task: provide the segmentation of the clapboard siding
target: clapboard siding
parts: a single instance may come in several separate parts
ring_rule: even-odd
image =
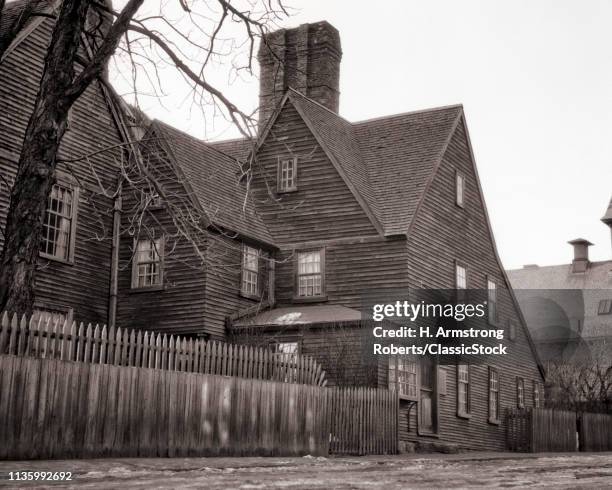
[[[354,243],[338,242],[322,242],[320,246],[325,249],[325,282],[326,304],[338,304],[351,308],[360,308],[362,304],[362,297],[372,290],[384,288],[400,288],[408,286],[408,277],[406,241],[370,237],[371,239],[361,242],[356,239]],[[279,304],[293,303],[295,292],[296,252],[304,248],[309,249],[319,247],[315,243],[313,246],[284,249],[278,256],[276,267],[276,296]]]
[[[376,234],[376,230],[354,196],[291,103],[287,101],[257,155],[257,164],[252,183],[257,202],[261,202],[257,210],[273,236],[278,243],[334,238],[359,235]],[[294,157],[298,157],[298,191],[274,196],[267,189],[276,190],[278,158]],[[280,198],[279,202],[273,201],[276,197]]]
[[[74,308],[75,320],[102,322],[107,320],[109,291],[112,217],[113,199],[102,195],[100,183],[111,195],[117,184],[117,163],[122,155],[117,147],[121,140],[100,85],[95,81],[74,105],[70,128],[63,139],[59,154],[59,159],[75,159],[109,147],[109,150],[71,164],[58,163],[58,170],[71,173],[78,180],[80,192],[74,265],[69,265],[54,261],[40,260],[35,289],[36,301]],[[0,66],[0,171],[9,181],[13,181],[27,123],[33,108],[52,27],[52,20],[45,20],[10,53]],[[8,208],[8,192],[4,184],[0,193],[0,226],[5,227]],[[0,234],[0,247],[4,239]]]
[[[525,378],[525,399],[528,407],[533,403],[533,380],[543,382],[535,358],[530,348],[516,308],[496,256],[485,215],[484,206],[471,160],[464,124],[462,120],[452,138],[417,215],[408,240],[409,256],[408,263],[411,286],[417,288],[452,288],[455,284],[455,260],[468,267],[468,289],[487,289],[487,276],[495,280],[498,288],[499,314],[498,326],[507,332],[510,321],[517,325],[516,341],[506,339],[502,342],[508,346],[509,354],[505,357],[499,356],[488,360],[499,371],[501,391],[501,410],[516,406],[516,377]],[[447,394],[439,397],[439,439],[476,448],[492,448],[503,449],[505,426],[488,424],[488,365],[476,365],[471,368],[472,384],[471,389],[472,417],[468,419],[457,418],[457,380],[455,367],[447,367]],[[404,405],[400,415],[401,437],[407,440],[416,440],[416,410],[412,410],[410,426],[411,430],[407,430],[408,409]],[[461,208],[455,205],[455,174],[458,169],[465,175],[465,207]]]
[[[140,185],[125,186],[123,196],[122,228],[124,232],[120,242],[118,305],[118,326],[179,334],[215,334],[207,326],[205,320],[205,302],[206,268],[200,254],[205,254],[208,238],[205,233],[190,229],[189,239],[178,232],[173,217],[180,216],[181,209],[191,204],[181,178],[162,147],[155,142],[148,142],[146,147],[142,147],[144,159],[154,172],[154,176],[171,206],[165,204],[160,208],[143,211],[139,204],[141,197]],[[162,288],[132,289],[132,256],[135,238],[146,239],[151,232],[157,237],[164,235],[165,240]],[[144,226],[130,234],[130,222],[142,215]],[[148,181],[143,181],[142,186],[148,186]]]
[[[269,253],[261,250],[262,255],[259,262],[259,278],[260,290],[262,294],[260,300],[244,298],[240,293],[241,284],[242,243],[232,238],[216,235],[210,242],[208,253],[210,260],[207,268],[206,289],[206,324],[214,333],[214,337],[224,338],[227,317],[242,309],[254,306],[268,299],[268,289]]]

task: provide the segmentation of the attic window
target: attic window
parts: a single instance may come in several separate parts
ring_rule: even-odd
[[[292,158],[284,159],[279,158],[278,169],[278,177],[277,188],[278,192],[291,192],[297,190],[297,156]]]
[[[465,177],[461,172],[457,171],[456,174],[455,184],[456,190],[456,205],[463,208],[464,206]]]
[[[598,307],[598,315],[605,315],[612,314],[612,299],[602,299],[604,300],[600,300]]]

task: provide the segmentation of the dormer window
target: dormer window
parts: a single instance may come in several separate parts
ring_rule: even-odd
[[[456,190],[456,205],[463,208],[464,206],[465,177],[461,172],[457,171],[456,174],[455,184]]]
[[[278,192],[291,192],[297,190],[297,157],[293,157],[291,158],[279,158],[278,169],[278,177],[277,188]]]

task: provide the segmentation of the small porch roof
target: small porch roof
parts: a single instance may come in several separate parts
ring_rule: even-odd
[[[302,325],[330,323],[353,322],[359,322],[362,318],[361,312],[357,310],[348,308],[340,305],[297,305],[295,306],[281,307],[261,312],[251,317],[245,317],[235,321],[232,326],[235,328],[259,326],[264,327]]]

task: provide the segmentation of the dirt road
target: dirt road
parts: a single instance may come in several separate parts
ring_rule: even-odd
[[[587,489],[612,488],[612,453],[523,455],[504,453],[468,453],[456,455],[413,455],[388,457],[340,458],[195,458],[160,459],[112,459],[22,462],[0,462],[0,488],[64,488],[97,489],[155,488],[164,489],[193,488],[220,489],[383,489],[466,488],[583,488]],[[8,481],[9,471],[72,471],[72,481],[45,483]]]

